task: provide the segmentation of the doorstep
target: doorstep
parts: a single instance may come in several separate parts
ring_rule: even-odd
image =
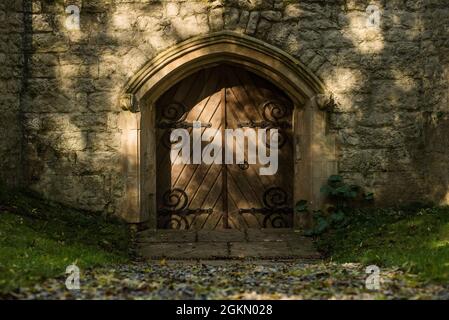
[[[243,231],[231,229],[205,230],[194,231],[172,230],[147,230],[137,233],[137,253],[145,259],[196,260],[251,259],[274,259],[287,260],[291,259],[316,260],[320,258],[311,239],[303,236],[291,229],[250,229]]]

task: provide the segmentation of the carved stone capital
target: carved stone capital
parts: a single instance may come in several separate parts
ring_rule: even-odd
[[[127,93],[128,94],[122,94],[122,96],[120,98],[120,106],[122,110],[129,111],[133,113],[141,112],[140,111],[140,107],[138,102],[134,95],[135,94],[131,94]]]
[[[319,94],[315,96],[315,101],[318,108],[323,111],[328,111],[333,109],[336,105],[336,104],[335,100],[332,94]]]

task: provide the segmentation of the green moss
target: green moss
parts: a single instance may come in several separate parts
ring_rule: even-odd
[[[46,202],[22,193],[11,194],[3,190],[0,194],[0,292],[7,292],[25,286],[32,285],[46,278],[52,277],[63,276],[68,265],[74,262],[82,269],[124,262],[128,261],[129,232],[126,224],[116,220]]]
[[[442,208],[377,210],[357,211],[351,218],[351,222],[346,228],[332,231],[321,237],[318,241],[319,248],[326,253],[329,259],[338,262],[359,262],[365,264],[377,264],[378,266],[399,267],[408,272],[416,273],[420,280],[442,282],[449,280],[449,207]]]

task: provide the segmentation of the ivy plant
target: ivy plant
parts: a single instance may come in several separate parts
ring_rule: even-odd
[[[361,196],[366,201],[371,201],[375,198],[373,193],[362,193],[360,186],[345,183],[343,179],[340,175],[333,175],[328,178],[327,184],[322,187],[320,191],[324,194],[329,201],[331,205],[327,208],[326,212],[319,210],[313,211],[312,216],[313,219],[312,228],[304,231],[305,235],[312,236],[322,234],[330,228],[341,228],[348,224],[348,215],[353,209],[353,201]],[[308,214],[309,212],[307,200],[302,200],[297,202],[295,209],[298,213]]]

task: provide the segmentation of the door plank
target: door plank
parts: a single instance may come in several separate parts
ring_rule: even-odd
[[[157,129],[157,136],[157,193],[158,208],[161,208],[163,193],[167,190],[177,188],[183,191],[187,197],[186,209],[210,209],[212,211],[180,217],[172,214],[174,221],[181,221],[183,227],[195,229],[211,229],[230,228],[242,230],[249,228],[261,228],[268,215],[260,212],[248,213],[240,213],[240,209],[267,209],[264,194],[272,187],[282,188],[290,199],[292,198],[293,184],[291,177],[293,170],[293,157],[292,130],[289,128],[284,131],[288,141],[279,151],[279,170],[274,176],[261,176],[259,170],[262,166],[258,163],[248,165],[242,169],[238,164],[222,165],[191,164],[171,165],[169,157],[169,149],[163,146],[163,136],[170,129]],[[198,121],[211,124],[212,128],[216,128],[221,131],[223,138],[225,128],[234,129],[239,128],[239,123],[248,122],[260,123],[265,120],[262,106],[265,101],[276,100],[288,104],[292,102],[276,87],[267,81],[241,68],[225,65],[212,68],[208,68],[186,78],[168,90],[156,105],[163,106],[172,102],[181,102],[187,107],[186,122]],[[278,219],[274,208],[268,218]],[[244,149],[245,159],[248,159],[247,140]],[[288,217],[284,217],[287,221],[287,227],[292,226]]]
[[[258,209],[266,208],[263,198],[266,191],[273,187],[282,188],[285,192],[288,198],[292,198],[292,182],[291,175],[293,163],[291,145],[286,144],[279,151],[279,165],[278,172],[272,176],[262,176],[258,173],[261,166],[259,163],[248,166],[247,170],[242,170],[239,172],[237,164],[228,166],[228,171],[231,179],[228,185],[229,189],[228,193],[236,206],[242,209],[249,209],[253,208]],[[264,80],[244,70],[229,67],[229,71],[227,74],[227,120],[228,128],[237,128],[241,122],[261,122],[268,119],[263,117],[264,111],[262,107],[266,101],[275,100],[283,101],[287,98],[280,94],[279,90]],[[245,225],[251,228],[261,228],[267,214],[259,213],[246,213],[241,215],[245,221]],[[270,218],[277,217],[274,208]],[[258,196],[252,198],[249,194],[257,194]],[[247,159],[247,148],[245,148],[245,159]],[[287,224],[291,224],[288,220]]]

